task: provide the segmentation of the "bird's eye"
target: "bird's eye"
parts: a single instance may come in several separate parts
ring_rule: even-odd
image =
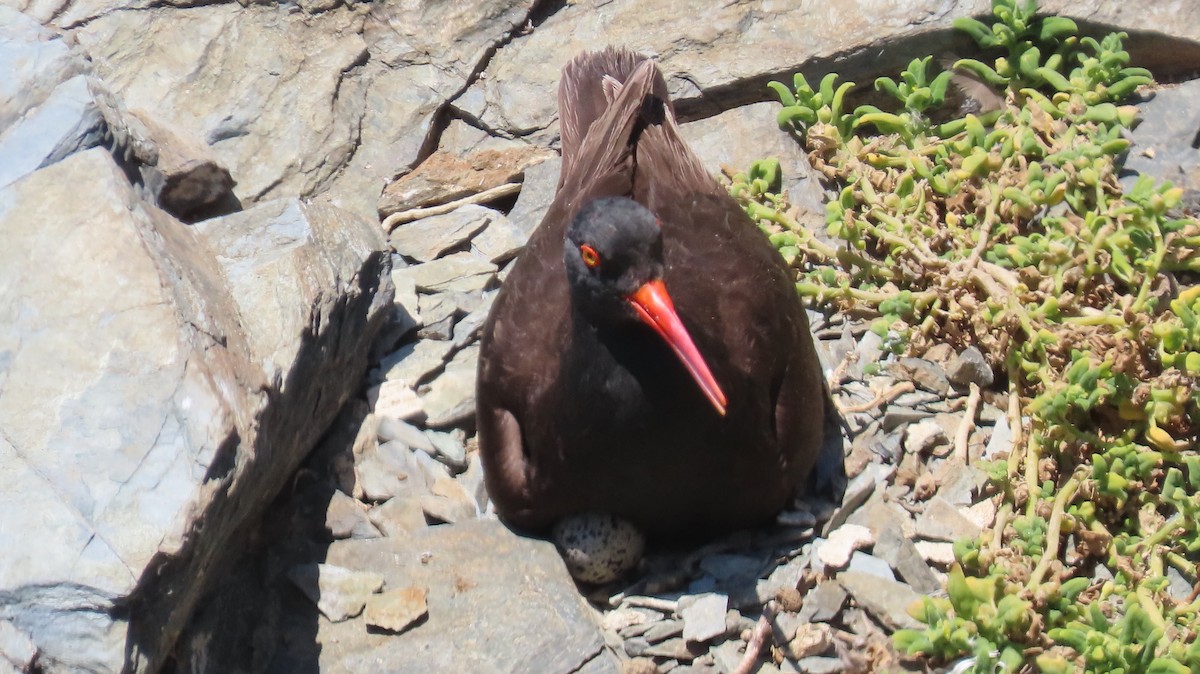
[[[600,257],[596,250],[587,244],[580,245],[581,258],[586,266],[591,269],[597,268],[601,263]]]

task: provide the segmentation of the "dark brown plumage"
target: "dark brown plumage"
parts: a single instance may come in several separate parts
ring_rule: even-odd
[[[626,51],[611,49],[579,56],[565,67],[559,93],[563,164],[557,197],[500,291],[482,335],[477,397],[479,442],[489,493],[503,519],[522,529],[540,531],[566,515],[587,511],[611,513],[628,519],[651,535],[675,538],[713,534],[769,520],[810,477],[821,449],[828,403],[804,311],[779,256],[744,213],[707,172],[679,136],[663,78],[652,62]],[[702,380],[631,307],[630,288],[650,281],[660,273],[684,327],[720,390],[706,392]],[[840,450],[821,457],[821,481],[834,484],[842,474]],[[576,262],[583,244],[594,245],[609,267]],[[722,416],[717,395],[727,400]]]

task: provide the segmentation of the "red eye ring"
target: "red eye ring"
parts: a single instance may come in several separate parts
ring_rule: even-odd
[[[601,264],[601,260],[597,251],[589,245],[585,244],[580,246],[581,257],[584,263],[588,268],[593,269],[597,267]]]

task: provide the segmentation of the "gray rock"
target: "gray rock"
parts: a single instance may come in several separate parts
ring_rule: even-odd
[[[432,522],[442,522],[452,524],[472,519],[477,516],[475,502],[458,483],[448,478],[443,478],[434,484],[432,489],[433,493],[420,496],[418,501],[428,520]]]
[[[581,669],[589,661],[600,660],[585,671],[617,674],[616,662],[604,650],[604,641],[551,543],[514,535],[498,522],[475,520],[448,527],[433,527],[407,537],[335,542],[328,550],[329,563],[383,574],[388,587],[421,587],[427,589],[428,619],[418,627],[382,640],[365,633],[360,624],[320,622],[314,650],[321,671],[334,673],[399,671],[420,673],[453,672],[539,672],[547,674],[567,674]],[[303,616],[295,616],[296,628],[303,631]]]
[[[823,530],[826,534],[842,526],[850,515],[866,502],[877,489],[880,484],[884,484],[895,471],[894,467],[872,464],[848,483],[844,494],[842,504],[835,510],[825,524]]]
[[[827,580],[817,585],[805,595],[801,608],[797,615],[802,622],[827,622],[840,615],[848,595],[840,583],[836,580]]]
[[[909,380],[922,389],[943,396],[949,392],[950,385],[945,371],[937,364],[921,358],[905,357],[890,365],[888,369],[899,380]]]
[[[987,475],[981,469],[968,465],[964,465],[958,460],[948,459],[938,470],[939,484],[938,495],[949,503],[956,506],[971,506],[975,501],[975,497],[987,483]]]
[[[838,575],[838,581],[860,606],[890,629],[894,630],[904,628],[919,628],[923,625],[907,614],[907,607],[921,598],[910,587],[897,581],[884,579],[867,573],[856,571],[844,571]]]
[[[860,571],[866,573],[888,580],[895,580],[896,577],[892,570],[891,566],[884,560],[872,555],[859,551],[855,551],[851,557],[848,565],[847,570],[856,572]]]
[[[367,390],[368,403],[379,417],[390,417],[407,421],[412,421],[424,419],[426,415],[422,403],[410,384],[406,381],[400,380],[388,380]]]
[[[418,338],[427,340],[445,341],[451,339],[460,311],[453,293],[443,292],[430,295],[426,294],[420,294],[418,304],[423,320],[424,325],[418,332]]]
[[[56,87],[43,102],[0,134],[0,187],[4,187],[21,177],[36,170],[53,164],[74,152],[99,145],[103,139],[105,125],[88,89],[87,78],[83,75],[77,75]]]
[[[369,514],[369,518],[384,536],[395,537],[406,535],[424,529],[427,525],[426,517],[418,496],[393,498],[372,509]]]
[[[684,626],[682,620],[667,620],[655,624],[648,630],[643,635],[646,641],[651,644],[659,642],[669,638],[680,636],[683,632]]]
[[[495,215],[489,222],[486,228],[472,240],[472,246],[474,250],[497,265],[502,265],[515,257],[525,244],[528,237],[525,231],[518,227],[510,220],[502,214],[492,211]]]
[[[130,110],[142,110],[148,118],[168,121],[180,135],[206,143],[237,182],[236,196],[245,204],[290,195],[311,195],[340,169],[358,146],[363,95],[362,79],[346,75],[369,55],[361,31],[363,17],[343,8],[308,17],[301,13],[246,12],[239,5],[212,6],[201,12],[110,12],[99,14],[72,33],[94,60],[95,69]],[[58,22],[84,21],[79,4]],[[363,218],[375,213],[351,207]],[[235,113],[226,104],[238,100]],[[380,172],[392,170],[387,164],[379,165]]]
[[[434,340],[420,340],[403,346],[380,362],[379,371],[375,378],[390,382],[402,382],[407,385],[414,386],[426,380],[433,373],[441,368],[453,347],[449,342]]]
[[[941,589],[941,584],[926,563],[912,541],[904,537],[898,527],[888,527],[881,530],[873,551],[874,555],[882,559],[896,571],[904,581],[920,594],[931,594]]]
[[[775,119],[780,106],[775,102],[762,102],[735,108],[705,119],[681,125],[681,134],[712,175],[719,175],[724,167],[737,171],[746,171],[754,161],[767,157],[779,158],[783,172],[782,189],[792,205],[800,208],[799,220],[823,229],[825,208],[823,190],[816,174],[811,167],[802,146],[786,134],[779,132]]]
[[[479,350],[478,346],[471,346],[459,352],[446,366],[444,372],[433,381],[428,391],[421,396],[423,404],[428,416],[427,423],[430,427],[440,428],[456,424],[474,415],[476,370]]]
[[[724,633],[726,629],[726,622],[725,618],[728,607],[728,596],[721,594],[712,593],[696,596],[691,596],[681,599],[679,613],[684,623],[683,638],[688,642],[703,642],[708,641]]]
[[[982,388],[990,387],[994,381],[994,373],[984,357],[977,347],[970,346],[954,357],[947,366],[946,374],[951,383],[964,387],[972,383]]]
[[[889,405],[882,419],[881,423],[885,432],[891,432],[907,424],[915,423],[932,416],[932,413],[925,411]]]
[[[739,554],[712,554],[700,559],[699,568],[719,581],[727,581],[737,579],[746,579],[757,578],[764,565],[764,560],[758,557]]]
[[[526,239],[541,222],[553,199],[556,192],[561,168],[561,157],[554,157],[530,167],[526,170],[524,183],[517,201],[507,219],[522,232]]]
[[[366,624],[388,632],[397,633],[401,632],[428,614],[428,610],[425,590],[416,586],[387,591],[367,598],[364,614]]]
[[[411,274],[418,290],[430,293],[445,291],[467,292],[484,289],[494,279],[497,267],[483,256],[470,252],[460,252],[405,269],[406,273]],[[427,323],[431,319],[424,317]]]
[[[402,224],[389,234],[389,243],[399,254],[419,262],[430,262],[446,252],[461,247],[496,218],[503,216],[493,210],[479,206],[467,205],[445,214],[432,216]]]
[[[1012,435],[1006,414],[997,418],[990,437],[982,455],[983,460],[995,460],[1012,452]]]
[[[425,432],[408,423],[385,416],[379,418],[377,432],[380,442],[396,441],[411,449],[417,449],[430,453],[436,452],[435,444]]]
[[[43,104],[60,84],[88,70],[86,62],[78,53],[74,52],[58,34],[39,25],[39,21],[6,4],[0,7],[0,71],[7,74],[0,82],[0,129],[8,130],[14,127],[20,119]],[[15,157],[5,157],[5,160],[20,160]]]
[[[364,506],[359,502],[341,491],[335,490],[330,499],[326,514],[326,529],[334,539],[357,538],[375,538],[380,536],[380,532],[372,523]]]
[[[1139,105],[1141,121],[1132,133],[1133,146],[1125,162],[1124,170],[1132,173],[1122,178],[1123,185],[1129,190],[1139,175],[1147,175],[1159,181],[1165,180],[1192,192],[1200,191],[1200,154],[1194,146],[1195,137],[1200,130],[1200,82],[1194,80],[1173,87],[1157,89],[1150,100]]]
[[[481,461],[477,452],[473,452],[468,455],[467,469],[456,478],[467,493],[474,498],[478,512],[482,513],[487,512],[488,498]]]
[[[384,577],[377,573],[357,571],[330,564],[306,564],[294,567],[288,571],[288,578],[314,603],[324,616],[333,622],[340,622],[359,615],[363,610],[369,596],[383,588]]]
[[[426,431],[426,436],[431,446],[429,450],[431,454],[454,472],[458,473],[466,469],[467,463],[465,448],[463,442],[460,438],[461,431],[451,433],[436,431]]]
[[[415,281],[410,274],[405,273],[401,268],[396,268],[395,263],[391,276],[395,291],[395,305],[402,310],[410,319],[414,327],[422,325],[422,319],[419,310],[418,297]]]
[[[847,665],[840,659],[835,657],[813,656],[800,659],[797,663],[800,672],[807,674],[837,674],[847,670]]]
[[[641,655],[649,657],[669,658],[680,661],[689,661],[704,651],[703,647],[689,642],[683,638],[673,638],[658,644],[653,644],[643,649]]]
[[[943,428],[935,420],[927,418],[907,426],[904,433],[904,446],[906,451],[915,454],[922,454],[932,451],[935,447],[947,444],[949,441]]]
[[[174,630],[154,631],[152,638],[133,639],[112,602],[138,602],[137,622],[179,625],[216,578],[211,572],[236,552],[230,541],[243,524],[257,517],[283,487],[359,382],[344,373],[360,370],[390,298],[378,229],[328,207],[280,201],[190,228],[142,202],[106,150],[79,151],[0,190],[0,353],[5,353],[1,385],[24,394],[0,398],[0,511],[0,596],[11,597],[4,614],[31,637],[45,658],[67,668],[118,671],[129,657],[154,672],[166,656]],[[153,590],[137,579],[156,577]]]
[[[481,136],[473,134],[473,139],[466,139],[461,131],[461,121],[456,119],[452,129],[442,132],[439,149],[424,159],[411,171],[403,175],[387,186],[379,200],[378,208],[381,218],[425,207],[442,206],[453,209],[453,202],[463,202],[478,198],[487,200],[489,191],[501,188],[519,187],[521,175],[526,166],[547,156],[550,151],[515,141],[504,141],[497,139],[490,143],[474,143]],[[473,147],[446,147],[447,143],[454,145],[460,140]],[[487,134],[476,128],[475,134]],[[410,218],[414,214],[408,213],[402,218]],[[483,208],[471,204],[470,209]]]
[[[471,311],[468,315],[464,317],[455,325],[453,333],[453,343],[456,348],[463,348],[472,342],[478,337],[481,327],[486,320],[496,297],[496,291],[484,293],[481,304]]]
[[[950,502],[939,496],[934,496],[927,504],[925,510],[916,522],[916,534],[926,540],[952,542],[962,538],[973,538],[979,535],[981,528],[965,516]]]

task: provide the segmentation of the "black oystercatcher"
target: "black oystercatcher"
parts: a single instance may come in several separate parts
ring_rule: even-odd
[[[780,257],[731,197],[716,183],[680,137],[664,79],[651,61],[627,51],[609,49],[576,57],[564,70],[559,90],[563,166],[556,198],[502,287],[482,333],[477,395],[479,445],[489,492],[502,519],[519,528],[541,532],[562,518],[581,513],[609,513],[626,519],[652,536],[677,539],[711,535],[768,521],[799,491],[833,488],[843,477],[841,450],[821,453],[828,403],[805,312]]]

